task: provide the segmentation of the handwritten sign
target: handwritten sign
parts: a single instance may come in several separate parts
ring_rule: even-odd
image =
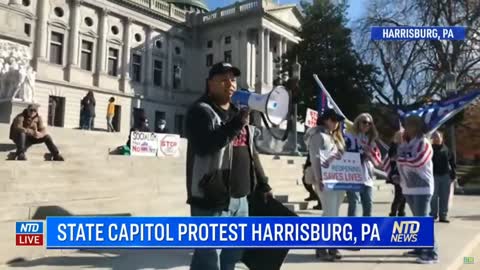
[[[358,191],[363,187],[366,180],[364,175],[359,153],[350,152],[346,152],[341,155],[338,154],[320,150],[320,157],[322,169],[322,176],[323,182],[326,188],[332,190],[341,190]]]
[[[159,147],[158,154],[156,154],[160,157],[178,157],[179,155],[180,136],[176,134],[157,134],[158,136],[158,143]]]
[[[309,108],[307,108],[305,120],[305,126],[310,127],[316,127],[317,124],[318,112]]]
[[[139,132],[133,131],[131,134],[131,145],[130,150],[132,156],[157,156],[158,148],[158,134],[145,132]]]

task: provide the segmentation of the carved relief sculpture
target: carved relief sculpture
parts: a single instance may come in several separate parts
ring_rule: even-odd
[[[30,55],[30,49],[26,46],[8,41],[4,40],[0,40],[0,100],[17,100],[29,103],[34,103],[35,81],[36,73],[30,65],[31,56]]]

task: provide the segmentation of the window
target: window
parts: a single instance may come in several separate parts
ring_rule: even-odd
[[[175,53],[178,55],[182,54],[181,53],[181,49],[179,47],[175,47]]]
[[[30,0],[22,0],[22,4],[27,7],[30,6],[31,2]]]
[[[87,16],[84,20],[85,24],[89,27],[91,27],[94,23],[92,18],[88,17]]]
[[[109,48],[108,61],[108,74],[111,76],[117,76],[118,72],[118,60],[119,50],[114,48]]]
[[[227,63],[231,63],[232,59],[232,52],[230,49],[229,51],[225,51],[224,54],[224,61]]]
[[[174,89],[178,89],[180,88],[181,80],[181,67],[177,65],[174,65],[173,68],[173,87]]]
[[[184,126],[184,115],[178,114],[176,114],[175,117],[175,133],[180,135],[183,136]]]
[[[140,82],[141,80],[141,70],[142,56],[137,54],[133,54],[132,59],[132,80],[136,82]]]
[[[231,36],[226,36],[225,39],[225,44],[231,44]]]
[[[155,87],[156,86],[161,86],[162,84],[163,71],[162,73],[163,66],[163,62],[159,60],[154,60],[154,79],[153,79]]]
[[[161,40],[157,40],[155,43],[155,45],[157,49],[161,49],[163,46],[162,41]]]
[[[60,33],[54,32],[51,33],[50,50],[50,62],[55,64],[62,65],[63,63],[63,47],[64,35]]]
[[[30,36],[31,32],[31,24],[27,23],[25,23],[24,26],[24,33],[28,36]]]
[[[134,35],[135,39],[137,42],[141,42],[142,40],[142,36],[138,33]]]
[[[207,42],[207,48],[212,48],[213,46],[213,42],[214,41],[210,40],[208,41]]]
[[[60,7],[55,7],[54,10],[55,15],[58,17],[63,17],[64,13],[64,10]]]
[[[91,71],[92,69],[92,60],[93,46],[93,42],[82,40],[81,57],[81,68],[85,70]]]
[[[208,54],[206,57],[206,63],[207,67],[209,67],[213,65],[213,54]]]
[[[115,35],[117,35],[119,32],[119,28],[116,26],[112,26],[111,28],[111,32]]]

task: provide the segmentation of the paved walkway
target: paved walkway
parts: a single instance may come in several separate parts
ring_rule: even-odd
[[[347,270],[403,270],[408,266],[408,270],[425,269],[436,269],[447,270],[460,269],[465,270],[480,269],[480,196],[456,196],[451,213],[452,223],[436,225],[436,236],[439,242],[441,263],[436,265],[419,265],[414,263],[414,259],[401,257],[403,250],[362,250],[357,252],[351,251],[343,251],[344,259],[336,263],[324,263],[316,261],[313,250],[291,250],[281,270],[314,270],[318,269]],[[56,251],[49,253],[48,257],[44,257],[10,265],[8,269],[56,270],[89,269],[112,269],[116,270],[133,269],[160,269],[181,270],[188,269],[191,255],[191,251],[187,250],[119,250],[115,251]],[[374,215],[380,216],[388,212],[389,203],[381,199],[374,204]],[[474,265],[464,265],[463,258],[468,256],[474,256]],[[319,214],[319,211],[307,211],[302,214]],[[342,205],[342,212],[346,213],[346,204]],[[238,266],[238,269],[247,269],[243,266]]]

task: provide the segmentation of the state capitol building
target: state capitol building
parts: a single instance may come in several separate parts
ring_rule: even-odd
[[[302,16],[295,5],[279,5],[271,0],[248,0],[210,11],[204,0],[0,0],[0,40],[6,40],[26,46],[31,54],[30,64],[35,71],[35,102],[40,104],[39,113],[54,127],[79,128],[81,99],[91,90],[95,93],[96,105],[95,128],[106,128],[105,116],[109,98],[113,96],[116,100],[114,124],[117,131],[126,132],[131,128],[136,115],[145,112],[152,126],[162,119],[166,120],[168,129],[173,133],[183,134],[184,115],[189,104],[205,92],[205,80],[211,65],[220,61],[230,62],[241,69],[242,75],[238,82],[239,87],[254,89],[258,93],[266,93],[272,89],[275,72],[274,59],[284,54],[294,44],[299,42],[298,32],[301,25]]]

